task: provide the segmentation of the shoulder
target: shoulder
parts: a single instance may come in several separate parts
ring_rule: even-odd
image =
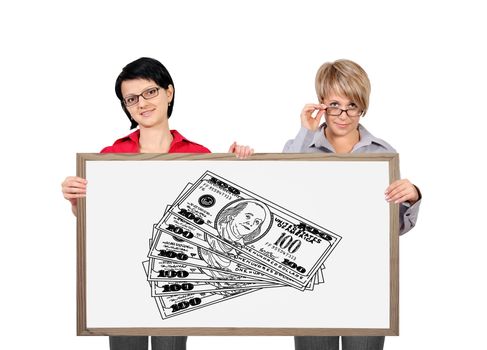
[[[393,147],[387,142],[382,139],[378,138],[376,138],[376,140],[374,142],[382,147],[387,151],[390,152],[397,153],[397,152],[394,147]]]
[[[212,153],[209,149],[202,145],[192,141],[185,137],[180,133],[176,130],[170,130],[173,137],[173,142],[171,146],[170,153]]]
[[[372,142],[378,146],[383,148],[385,151],[390,152],[397,153],[395,148],[391,146],[391,144],[385,141],[384,140],[374,136]]]
[[[371,134],[363,125],[359,124],[359,128],[360,136],[361,140],[359,142],[359,146],[367,148],[367,151],[372,152],[388,152],[397,153],[395,149],[386,141]]]
[[[116,140],[113,145],[109,146],[103,148],[100,153],[138,153],[138,141],[140,133],[139,128],[137,130],[126,136]]]

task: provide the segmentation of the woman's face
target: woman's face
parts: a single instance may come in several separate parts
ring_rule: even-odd
[[[149,128],[167,123],[167,118],[168,105],[172,100],[173,92],[173,88],[171,85],[166,89],[161,88],[153,80],[137,79],[122,81],[121,88],[122,95],[125,101],[132,102],[138,98],[138,102],[132,105],[126,106],[127,109],[134,120],[142,127]]]
[[[324,103],[329,109],[335,107],[343,110],[350,110],[349,114],[357,113],[360,112],[358,116],[351,117],[344,111],[338,116],[334,116],[327,112],[325,116],[327,127],[327,132],[332,134],[329,136],[341,137],[346,136],[357,129],[358,127],[361,111],[356,103],[348,98],[341,95],[331,94],[325,98]]]

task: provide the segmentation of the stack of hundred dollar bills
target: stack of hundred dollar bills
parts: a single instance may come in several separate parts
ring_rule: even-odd
[[[172,205],[168,205],[164,214],[157,224],[153,224],[153,232],[150,241],[149,260],[143,262],[150,288],[163,320],[266,288],[291,287],[303,291],[313,290],[314,286],[323,282],[324,263],[340,241],[340,236],[299,216],[260,196],[210,171],[206,171],[198,180],[186,186]]]

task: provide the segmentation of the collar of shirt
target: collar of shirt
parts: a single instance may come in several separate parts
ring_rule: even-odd
[[[138,129],[126,136],[115,141],[113,145],[106,148],[102,150],[102,153],[139,153],[139,145],[140,129]],[[191,141],[190,141],[183,136],[176,130],[170,130],[173,137],[168,154],[169,153],[209,153],[210,151],[204,147]]]
[[[352,152],[356,151],[356,150],[370,145],[374,143],[379,145],[388,150],[390,147],[387,143],[380,139],[372,135],[366,128],[359,124],[358,131],[359,131],[360,139],[358,143],[353,147]],[[315,133],[311,142],[308,147],[323,148],[331,152],[335,153],[334,148],[325,136],[324,130],[326,127],[326,123],[323,123],[320,127]]]

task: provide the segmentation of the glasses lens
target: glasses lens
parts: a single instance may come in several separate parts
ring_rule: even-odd
[[[158,88],[152,88],[148,89],[143,92],[142,91],[142,95],[145,99],[149,99],[157,96],[158,94]]]
[[[125,98],[124,97],[124,102],[127,107],[131,106],[137,103],[138,101],[138,96],[129,96]]]
[[[361,113],[361,111],[357,108],[351,108],[347,110],[347,114],[351,117],[356,117],[360,115]]]
[[[339,116],[342,112],[343,111],[339,108],[335,107],[328,107],[326,110],[328,114],[328,115],[335,116]]]

